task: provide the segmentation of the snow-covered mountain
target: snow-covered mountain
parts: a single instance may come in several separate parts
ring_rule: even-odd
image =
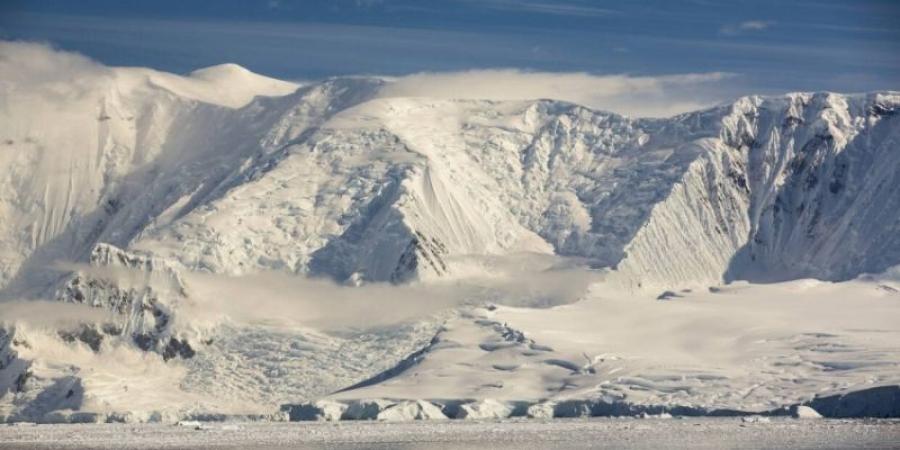
[[[182,309],[199,301],[187,277],[193,274],[241,276],[272,272],[326,278],[346,285],[445,283],[497,271],[489,261],[538,254],[563,256],[603,272],[607,283],[631,293],[698,288],[739,280],[767,282],[808,278],[841,281],[900,265],[900,92],[862,94],[800,93],[776,97],[745,97],[727,105],[665,119],[637,119],[557,101],[486,101],[388,97],[382,89],[391,82],[377,78],[337,78],[301,86],[260,76],[234,65],[221,65],[181,76],[134,68],[93,68],[72,80],[0,84],[0,297],[8,300],[49,298],[101,307],[118,315],[111,322],[67,334],[72,340],[99,346],[104,337],[164,357],[152,369],[164,371],[168,360],[191,359],[215,373],[229,351]],[[81,375],[55,367],[53,361],[29,362],[15,348],[16,335],[29,336],[21,327],[3,332],[0,386],[14,399],[5,414],[33,417],[68,405]],[[329,382],[290,395],[306,398],[343,388],[383,370],[431,338],[435,325],[420,324],[378,335],[394,343],[367,355],[369,363],[345,368]],[[310,353],[331,360],[372,335],[327,336],[304,330]],[[269,383],[288,363],[271,362],[267,375],[249,374],[235,383]],[[235,325],[226,338],[273,340],[272,335]],[[247,400],[275,402],[282,391]],[[96,392],[94,402],[111,401],[110,393]],[[259,361],[232,361],[234,368]]]
[[[900,96],[890,93],[848,96],[827,93],[743,98],[727,106],[660,120],[633,119],[555,101],[499,102],[377,97],[383,81],[376,79],[335,79],[297,89],[229,65],[201,70],[186,78],[135,69],[115,69],[73,100],[60,100],[53,111],[29,105],[56,101],[12,91],[2,109],[3,165],[2,287],[42,288],[33,278],[57,260],[86,262],[95,245],[105,243],[166,258],[190,270],[234,275],[268,269],[349,279],[398,282],[444,276],[458,271],[451,260],[459,256],[531,251],[583,257],[597,267],[614,267],[635,284],[671,285],[727,279],[814,277],[845,280],[859,273],[882,270],[898,261],[897,108]],[[248,92],[284,95],[251,99]],[[248,93],[230,93],[230,85],[242,86]]]

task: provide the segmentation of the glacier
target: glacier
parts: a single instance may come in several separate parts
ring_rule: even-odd
[[[0,83],[0,297],[4,303],[53,301],[112,312],[106,319],[50,326],[4,315],[0,343],[0,418],[7,420],[164,420],[223,413],[278,417],[280,404],[385,399],[371,417],[487,416],[575,408],[586,399],[711,410],[776,410],[823,394],[897,383],[900,349],[890,343],[900,330],[884,318],[898,318],[896,269],[900,256],[900,92],[845,95],[826,92],[744,97],[722,106],[662,119],[633,118],[555,100],[459,100],[389,95],[390,78],[347,77],[300,84],[267,78],[230,63],[181,76],[140,68],[111,68],[94,64],[68,81],[42,77],[47,68],[33,68],[35,81]],[[250,313],[257,296],[270,296],[273,289],[240,286],[281,282],[279,277],[314,280],[309,284],[285,282],[281,295],[302,297],[310,286],[359,306],[371,295],[372,322],[336,327],[277,323]],[[697,343],[738,332],[739,340],[701,356],[632,338],[674,360],[622,344],[630,357],[598,343],[625,338],[621,324],[659,329],[656,342],[688,338],[687,327],[705,317],[709,335],[695,337]],[[436,305],[417,316],[378,323],[377,303],[401,296]],[[816,311],[824,305],[845,312],[867,309],[853,327]],[[794,310],[797,330],[758,311],[777,317]],[[627,360],[616,371],[597,368],[614,357]],[[719,306],[716,299],[744,296],[741,306]],[[248,305],[245,311],[222,309],[222,299]],[[754,318],[724,328],[732,313]],[[781,361],[801,349],[820,352]],[[720,355],[745,355],[750,365]],[[879,322],[880,338],[866,339]],[[423,400],[443,402],[442,412]],[[848,334],[819,330],[829,325]]]

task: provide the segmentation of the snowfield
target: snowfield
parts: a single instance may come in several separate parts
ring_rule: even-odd
[[[180,76],[141,68],[114,68],[32,44],[0,42],[0,136],[0,422],[174,422],[181,420],[467,420],[634,415],[900,416],[900,92],[845,95],[825,92],[745,97],[718,107],[665,119],[632,118],[554,100],[486,101],[393,96],[388,79],[351,76],[302,85],[266,78],[229,63]]]
[[[420,362],[397,376],[375,385],[335,394],[334,399],[377,398],[426,398],[442,403],[454,399],[494,399],[515,405],[518,400],[551,407],[556,416],[655,414],[666,412],[695,415],[734,412],[777,413],[781,407],[810,401],[814,398],[884,386],[900,386],[900,327],[896,326],[900,303],[896,281],[872,280],[835,283],[804,280],[758,287],[741,282],[701,292],[681,291],[661,300],[647,296],[628,297],[595,285],[588,297],[577,303],[544,310],[511,307],[479,308],[446,322]],[[880,415],[894,414],[899,388],[885,394]],[[499,416],[508,417],[512,411],[502,411]],[[851,415],[828,411],[831,416]]]

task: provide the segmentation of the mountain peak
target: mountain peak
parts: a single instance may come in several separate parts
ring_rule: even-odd
[[[256,74],[248,69],[235,63],[224,63],[194,70],[188,75],[192,78],[211,80],[237,76],[246,76],[250,75],[261,76]]]

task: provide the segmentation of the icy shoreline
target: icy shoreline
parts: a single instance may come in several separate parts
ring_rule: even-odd
[[[453,419],[462,420],[495,420],[511,418],[550,419],[600,417],[645,417],[670,418],[674,416],[689,417],[780,417],[811,418],[804,414],[819,415],[826,418],[900,418],[900,386],[881,386],[868,389],[818,397],[806,402],[766,411],[746,411],[711,408],[700,406],[656,405],[631,404],[626,402],[612,402],[601,399],[580,399],[540,402],[516,401],[499,401],[490,399],[470,400],[401,400],[379,399],[347,400],[340,401],[328,400],[283,405],[281,409],[290,421],[347,421],[366,420],[399,421]]]
[[[470,400],[430,400],[390,399],[323,400],[282,405],[279,412],[268,414],[244,414],[198,413],[179,415],[150,414],[145,417],[127,413],[101,413],[74,411],[53,411],[37,423],[44,424],[113,424],[117,423],[168,424],[172,423],[203,428],[203,424],[243,422],[267,423],[288,422],[345,422],[378,421],[383,422],[519,420],[539,421],[561,419],[622,418],[668,419],[673,418],[739,418],[749,422],[768,421],[772,418],[819,419],[900,419],[900,386],[893,385],[819,397],[806,402],[766,411],[747,411],[709,408],[701,406],[647,405],[605,401],[601,399],[580,399],[541,402],[519,401],[501,401],[490,399]],[[32,423],[25,420],[0,417],[0,423],[5,422],[11,425]]]

